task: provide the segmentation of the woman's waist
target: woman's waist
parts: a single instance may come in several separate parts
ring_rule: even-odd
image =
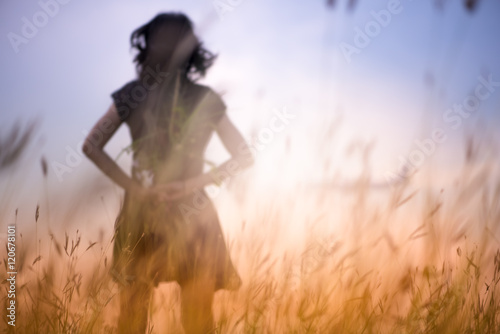
[[[201,165],[190,164],[181,168],[169,168],[169,166],[132,166],[132,177],[144,187],[151,187],[155,185],[164,185],[173,182],[183,182],[189,179],[197,176],[202,173],[203,169]]]
[[[134,216],[138,214],[141,218],[154,217],[180,217],[189,221],[195,217],[199,218],[203,217],[207,218],[216,215],[214,206],[210,196],[204,189],[198,189],[182,197],[174,200],[164,200],[153,197],[145,197],[130,191],[126,191],[124,204],[122,210]]]

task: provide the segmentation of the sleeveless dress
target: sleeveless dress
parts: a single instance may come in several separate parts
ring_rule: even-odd
[[[177,281],[181,286],[195,279],[203,279],[216,290],[221,289],[236,290],[241,284],[241,280],[231,261],[223,236],[216,211],[207,194],[203,190],[173,202],[156,204],[139,198],[130,192],[126,192],[123,205],[116,221],[111,272],[114,280],[127,285],[135,281],[157,284],[161,282]],[[196,176],[203,172],[205,149],[217,123],[224,114],[226,108],[220,97],[211,88],[189,82],[184,83],[182,90],[151,86],[134,79],[112,94],[120,119],[128,125],[133,142],[129,148],[133,153],[132,177],[145,186],[183,180]],[[154,94],[158,97],[152,104],[148,94]]]

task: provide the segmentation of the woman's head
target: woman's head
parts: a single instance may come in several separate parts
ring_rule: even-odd
[[[155,70],[159,64],[162,70],[170,71],[175,70],[181,70],[187,79],[195,80],[204,76],[208,68],[213,64],[215,57],[212,53],[202,47],[201,43],[195,35],[193,29],[193,25],[189,18],[183,14],[179,13],[162,13],[154,17],[151,21],[135,30],[132,34],[130,39],[132,48],[136,48],[138,52],[134,60],[136,63],[139,75],[141,76],[142,70],[149,66]]]

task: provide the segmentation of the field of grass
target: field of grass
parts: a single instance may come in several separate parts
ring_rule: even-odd
[[[366,173],[351,187],[343,189],[297,185],[293,191],[268,190],[268,201],[243,190],[248,184],[235,184],[239,200],[247,204],[245,218],[230,229],[227,239],[232,256],[244,283],[238,292],[217,292],[214,306],[218,333],[500,333],[499,281],[500,277],[500,178],[498,171],[468,154],[453,185],[438,189],[423,183],[418,186],[410,180],[382,190],[373,190]],[[108,275],[112,244],[112,229],[105,230],[95,241],[75,228],[60,234],[48,232],[45,223],[38,218],[45,206],[40,204],[33,212],[31,225],[19,225],[16,244],[17,266],[17,315],[15,328],[7,325],[8,318],[2,316],[1,327],[10,333],[111,333],[116,331],[119,286]],[[179,288],[174,284],[162,284],[155,292],[150,314],[150,333],[181,333]],[[7,306],[6,270],[1,270],[3,315]],[[2,228],[15,223],[15,214],[2,214]],[[223,226],[228,217],[221,211]],[[111,226],[114,218],[111,214],[107,226]],[[6,252],[1,257],[6,263]]]

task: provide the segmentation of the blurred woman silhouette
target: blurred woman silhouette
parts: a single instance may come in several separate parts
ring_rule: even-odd
[[[113,103],[105,114],[95,125],[86,139],[83,149],[85,153],[104,173],[125,190],[125,199],[115,225],[112,276],[121,285],[118,333],[143,333],[147,330],[148,308],[153,289],[161,282],[176,281],[181,286],[182,322],[186,333],[209,333],[214,331],[212,304],[214,292],[219,289],[238,289],[242,282],[230,259],[215,210],[203,188],[208,184],[217,183],[252,164],[253,160],[249,148],[241,135],[225,114],[226,107],[218,94],[208,87],[195,83],[214,62],[215,56],[204,48],[193,32],[193,25],[185,15],[178,13],[161,13],[131,34],[131,45],[137,52],[135,59],[138,77],[112,94]],[[128,125],[132,139],[133,165],[131,178],[102,149],[123,122]],[[227,162],[204,173],[204,151],[213,132],[218,135],[231,157]]]

